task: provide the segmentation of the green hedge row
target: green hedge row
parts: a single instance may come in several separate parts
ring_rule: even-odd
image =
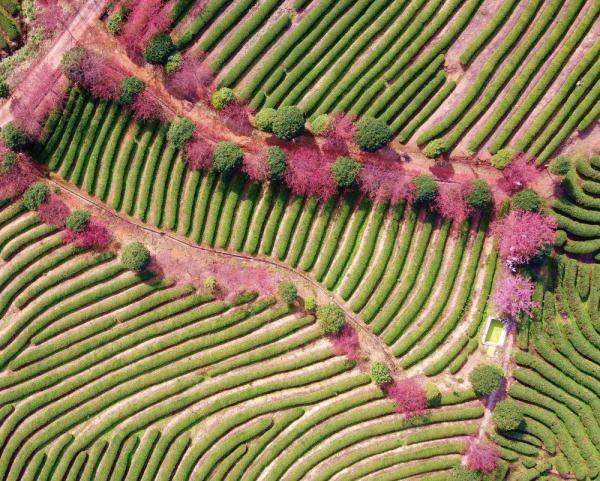
[[[130,124],[131,118],[130,113],[126,112],[120,116],[113,129],[108,140],[107,146],[100,160],[100,167],[97,176],[94,195],[106,202],[110,191],[110,184],[113,177],[112,175],[113,167],[118,161],[118,157],[122,141]],[[94,182],[85,187],[92,187]]]
[[[310,197],[306,201],[301,213],[296,230],[291,241],[287,262],[291,266],[296,268],[306,247],[310,232],[319,204],[318,200],[314,197]]]
[[[321,250],[322,243],[325,236],[334,210],[336,206],[336,198],[332,197],[322,204],[318,214],[314,229],[300,260],[299,267],[305,271],[310,271],[313,267]]]
[[[261,253],[267,255],[271,255],[277,232],[281,223],[290,194],[289,189],[282,184],[277,192],[277,196],[273,204],[263,232],[261,246]]]
[[[76,105],[78,99],[80,98],[81,92],[78,88],[73,88],[69,90],[68,97],[58,122],[53,129],[49,132],[49,136],[41,147],[36,153],[40,162],[45,163],[49,161],[51,155],[58,145],[63,136],[63,134]],[[50,127],[47,124],[46,127]]]
[[[37,242],[53,233],[57,230],[54,226],[46,224],[40,224],[13,238],[4,245],[0,252],[0,257],[5,261],[7,261],[20,251],[28,246]]]
[[[225,249],[229,244],[232,229],[234,224],[235,212],[244,188],[244,178],[241,176],[236,176],[231,181],[220,217],[219,225],[215,243],[215,247]]]
[[[255,209],[248,229],[248,233],[244,245],[244,252],[251,254],[257,254],[260,244],[261,233],[273,198],[276,192],[275,184],[269,183],[263,186],[259,201]]]
[[[290,241],[294,236],[300,214],[303,210],[304,204],[304,198],[301,196],[294,196],[290,201],[282,220],[277,233],[277,240],[274,254],[278,259],[282,261],[286,259],[288,252]]]
[[[242,0],[235,4],[220,16],[217,21],[210,26],[197,44],[197,48],[205,52],[210,52],[213,48],[230,30],[235,27],[245,15],[247,11],[251,9],[257,2],[257,0]]]
[[[16,222],[12,222],[11,224],[0,231],[0,249],[4,249],[4,247],[14,239],[21,235],[26,233],[32,229],[41,225],[40,221],[37,215],[30,213],[29,215],[25,215],[19,218]]]
[[[181,50],[188,46],[198,34],[203,29],[227,6],[228,2],[227,0],[210,0],[202,9],[197,16],[175,42],[176,47]]]
[[[63,112],[63,117],[67,118],[67,122],[59,138],[58,137],[56,147],[48,158],[48,166],[49,170],[54,171],[59,167],[68,148],[73,132],[77,133],[77,125],[79,124],[88,95],[79,91],[76,94],[76,98],[71,112],[66,116],[67,112]]]

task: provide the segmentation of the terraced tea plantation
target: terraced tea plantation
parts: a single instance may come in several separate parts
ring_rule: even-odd
[[[0,481],[600,481],[600,137],[599,133],[600,3],[594,0],[103,0],[19,2],[0,0],[0,49],[12,53],[23,14],[36,42],[2,64],[13,66],[0,84],[0,276]]]

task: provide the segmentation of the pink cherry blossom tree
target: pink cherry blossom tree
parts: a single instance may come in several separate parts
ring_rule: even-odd
[[[413,378],[407,378],[402,380],[393,382],[382,387],[387,396],[396,403],[396,411],[404,415],[409,418],[425,413],[427,398],[425,391],[417,380]]]
[[[50,195],[45,202],[41,204],[38,210],[38,215],[41,221],[45,223],[56,227],[60,229],[64,228],[66,220],[70,213],[70,210],[64,202],[55,195]]]
[[[223,120],[224,124],[230,129],[242,135],[250,135],[252,132],[252,127],[249,120],[249,109],[244,103],[238,100],[235,100],[223,107],[219,112],[219,114]]]
[[[91,219],[83,230],[79,232],[75,232],[68,229],[65,230],[63,236],[63,242],[66,244],[71,243],[79,247],[86,248],[91,248],[102,249],[107,247],[110,242],[111,238],[109,231],[105,226],[95,219]]]
[[[556,221],[552,218],[536,212],[513,210],[494,225],[493,230],[497,238],[500,255],[507,263],[511,271],[515,271],[515,266],[529,262],[541,249],[555,241]]]
[[[249,177],[252,181],[261,182],[267,180],[269,173],[269,171],[266,152],[261,152],[259,153],[249,153],[244,156],[242,169]]]
[[[438,193],[434,204],[437,211],[442,217],[453,220],[455,223],[460,224],[470,215],[470,211],[466,201],[466,196],[468,193],[468,187],[462,183],[450,184],[440,183],[438,187]]]
[[[335,194],[337,188],[333,179],[330,173],[330,169],[333,159],[327,157],[321,154],[317,149],[306,146],[293,147],[287,150],[287,158],[288,164],[283,178],[294,195],[317,196],[322,200],[326,200]]]
[[[32,161],[29,157],[23,154],[18,154],[16,162],[8,169],[0,173],[0,200],[14,199],[20,196],[27,188],[27,187],[39,177],[39,173]],[[4,144],[0,144],[0,161],[8,151]]]
[[[336,113],[332,119],[331,127],[325,134],[326,141],[325,144],[325,148],[336,150],[347,150],[348,144],[355,137],[356,129],[353,116],[342,113]]]
[[[519,314],[524,313],[530,315],[532,310],[537,305],[532,300],[534,285],[531,281],[519,275],[507,275],[496,283],[493,296],[492,301],[498,314],[505,316],[512,320],[516,319]]]
[[[131,106],[131,110],[133,118],[140,121],[147,121],[152,119],[163,120],[165,116],[163,108],[156,98],[147,91],[149,90],[145,90],[136,96]]]
[[[210,96],[210,87],[214,79],[214,75],[208,66],[202,60],[202,58],[195,55],[187,54],[183,56],[181,65],[179,69],[168,77],[166,81],[166,87],[173,95],[180,99],[195,102],[201,99],[207,101]]]
[[[129,54],[136,60],[141,60],[144,47],[150,39],[156,34],[167,30],[172,22],[169,13],[172,6],[171,2],[166,3],[162,0],[133,0],[124,5],[128,12],[126,21],[123,25],[118,38]]]
[[[478,471],[485,474],[492,472],[496,467],[499,457],[499,453],[496,447],[490,444],[471,436],[464,453],[466,465],[471,471]]]
[[[212,149],[209,143],[196,134],[186,143],[185,150],[185,155],[184,157],[190,169],[197,170],[209,169],[212,165]]]
[[[503,177],[499,182],[500,187],[507,192],[512,193],[527,187],[529,183],[536,179],[540,175],[540,171],[535,166],[532,160],[528,159],[527,154],[521,153],[516,155],[514,159],[509,164],[502,172]]]
[[[405,173],[397,163],[383,159],[369,158],[364,164],[358,175],[358,183],[361,191],[373,201],[390,201],[393,205],[403,200],[408,200],[410,196],[410,182],[411,178]]]
[[[340,332],[329,337],[334,347],[336,354],[345,356],[350,360],[355,361],[359,359],[360,355],[360,347],[358,335],[352,327],[346,323],[340,331]]]

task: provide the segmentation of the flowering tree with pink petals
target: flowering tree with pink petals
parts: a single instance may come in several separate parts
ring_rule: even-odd
[[[107,228],[96,220],[91,219],[83,230],[78,233],[68,229],[65,230],[63,236],[63,241],[65,244],[70,243],[83,248],[94,248],[101,249],[107,247],[110,242],[111,238],[110,234]]]
[[[157,99],[146,90],[138,94],[137,94],[131,106],[132,115],[134,119],[141,121],[147,121],[152,119],[163,120],[164,118],[164,111]]]
[[[427,397],[425,391],[417,380],[413,378],[407,378],[402,380],[393,382],[382,387],[387,396],[396,403],[396,411],[404,415],[409,418],[419,415],[424,414],[426,409]]]
[[[172,21],[169,13],[172,7],[171,2],[165,2],[162,0],[131,0],[123,4],[128,12],[126,21],[123,25],[119,35],[119,39],[129,54],[136,60],[140,60],[144,47],[153,36],[168,29]]]
[[[484,442],[474,437],[471,437],[464,452],[465,461],[468,468],[473,471],[478,471],[485,474],[492,472],[496,467],[499,457],[499,453],[496,447],[490,444]]]
[[[180,68],[167,78],[166,85],[169,91],[178,98],[192,102],[195,102],[201,99],[208,100],[210,96],[210,86],[214,79],[214,75],[208,66],[204,63],[200,57],[194,56],[188,54],[183,57]]]
[[[363,166],[358,175],[358,183],[361,191],[373,201],[389,201],[393,204],[410,199],[410,177],[402,171],[397,163],[380,159],[374,159],[363,163]]]
[[[346,356],[350,360],[355,361],[359,359],[360,353],[360,346],[358,336],[355,330],[351,326],[346,323],[338,333],[329,337],[334,347],[334,350],[337,354]]]
[[[356,127],[354,123],[354,118],[350,115],[342,113],[337,113],[332,117],[331,127],[326,131],[325,135],[326,139],[325,148],[341,150],[346,150],[348,144],[354,137],[356,133]]]
[[[259,153],[249,153],[244,156],[242,170],[248,175],[251,180],[258,182],[262,182],[268,179],[269,175],[269,167],[267,159],[267,152],[261,152]]]
[[[207,142],[207,141],[195,134],[186,144],[184,158],[190,169],[197,170],[202,170],[211,168],[212,164],[212,151],[211,147]]]
[[[442,217],[452,220],[457,223],[461,223],[470,215],[470,211],[466,201],[466,195],[468,194],[468,190],[467,186],[461,183],[456,184],[440,184],[438,188],[438,194],[434,202],[435,208]]]
[[[497,237],[500,256],[505,259],[513,272],[516,265],[527,263],[542,249],[555,241],[556,223],[554,219],[535,212],[514,210],[496,223],[493,230]]]
[[[528,159],[526,154],[521,153],[516,156],[502,172],[503,178],[498,182],[501,188],[510,193],[526,188],[528,184],[537,178],[540,172],[535,166],[532,160]]]
[[[70,213],[70,210],[66,204],[55,195],[50,195],[40,206],[38,210],[38,215],[41,221],[45,223],[56,227],[60,229],[64,228],[66,220]]]
[[[249,120],[249,109],[244,103],[238,100],[234,100],[223,107],[219,112],[219,114],[223,120],[224,124],[230,129],[238,133],[245,135],[250,135],[252,132],[252,127]]]
[[[293,194],[309,197],[314,195],[322,200],[326,200],[335,194],[337,188],[330,172],[330,167],[333,160],[323,155],[316,149],[305,146],[301,146],[289,150],[287,155],[288,163],[284,176],[286,182]]]
[[[17,154],[16,161],[13,165],[0,173],[0,200],[13,199],[22,195],[29,185],[35,181],[39,176],[39,174],[30,158],[24,154]],[[0,144],[0,159],[3,159],[8,150],[3,144]]]
[[[534,285],[530,280],[518,275],[507,275],[496,284],[492,300],[497,312],[501,315],[507,316],[511,319],[516,319],[519,314],[523,313],[531,315],[531,310],[537,305],[532,300]]]

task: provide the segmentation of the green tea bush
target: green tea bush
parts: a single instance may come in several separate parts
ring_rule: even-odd
[[[195,131],[195,126],[191,120],[181,117],[177,117],[170,125],[167,135],[167,140],[176,148],[180,149],[184,148],[186,143],[192,136]]]
[[[232,172],[240,166],[243,159],[243,151],[238,145],[233,142],[227,141],[222,141],[217,144],[212,153],[213,169],[218,172],[223,174],[227,174]]]
[[[297,289],[294,283],[290,281],[284,281],[279,284],[278,289],[279,295],[283,301],[289,304],[290,303],[294,302],[297,296]]]
[[[423,154],[427,157],[432,159],[436,159],[448,150],[448,146],[446,141],[442,138],[432,139],[423,149]]]
[[[299,136],[302,132],[304,128],[304,115],[298,107],[294,106],[283,106],[277,110],[271,124],[272,132],[279,138],[283,140],[291,140]]]
[[[337,186],[343,188],[351,187],[355,182],[357,176],[361,168],[361,164],[353,158],[346,156],[339,156],[331,166],[331,174]]]
[[[511,161],[515,154],[514,150],[507,148],[499,150],[496,154],[494,154],[491,159],[490,162],[493,167],[499,170],[503,170]]]
[[[374,382],[379,385],[383,385],[388,384],[392,382],[392,377],[388,366],[385,362],[376,361],[371,364],[371,376]]]
[[[519,429],[524,423],[524,415],[519,405],[515,401],[508,399],[504,399],[497,403],[493,412],[493,420],[498,430],[503,431],[514,431]]]
[[[481,481],[482,477],[480,473],[476,471],[472,471],[461,465],[455,467],[450,471],[449,475],[448,480],[457,481]]]
[[[373,152],[388,144],[392,138],[392,133],[390,128],[383,120],[368,116],[366,116],[357,121],[356,128],[355,141],[360,149],[369,152]]]
[[[316,312],[316,316],[323,334],[332,335],[340,332],[345,323],[345,314],[343,310],[334,303],[317,307]]]
[[[323,135],[331,129],[332,124],[330,116],[327,114],[320,114],[310,121],[311,132],[315,135]]]
[[[266,132],[272,132],[272,127],[273,121],[276,115],[276,110],[273,108],[263,108],[255,115],[254,120],[254,124],[257,129]]]
[[[123,105],[127,105],[133,103],[135,97],[145,89],[145,83],[141,80],[133,76],[131,76],[123,79],[120,84],[120,92],[119,103]]]
[[[411,182],[414,195],[414,204],[430,204],[437,196],[438,192],[437,185],[433,177],[427,174],[423,174],[415,177]]]
[[[424,387],[426,395],[426,406],[429,408],[437,407],[441,405],[442,399],[442,395],[439,389],[435,384],[431,383],[425,383]]]
[[[317,307],[316,299],[314,297],[310,296],[305,298],[304,298],[303,302],[304,308],[307,311],[312,311],[316,309]]]
[[[511,200],[511,208],[518,210],[536,212],[540,211],[542,204],[542,200],[538,194],[534,191],[530,189],[524,189],[514,194]]]
[[[118,35],[120,31],[126,15],[126,11],[124,7],[120,6],[116,11],[109,15],[107,22],[107,28],[110,33],[114,36]]]
[[[499,388],[504,375],[502,370],[497,364],[480,364],[479,366],[475,367],[469,376],[469,380],[475,393],[479,396],[483,396],[491,394]]]
[[[90,212],[85,210],[75,210],[67,217],[66,222],[66,227],[70,230],[74,232],[80,232],[84,230],[88,223],[90,218]]]
[[[271,179],[279,179],[283,174],[286,168],[286,157],[284,151],[280,147],[276,146],[270,146],[267,151],[267,162],[269,170],[269,175]]]
[[[469,192],[466,197],[467,205],[472,208],[485,210],[491,206],[493,199],[492,193],[488,184],[485,180],[479,179],[474,179],[471,183]]]
[[[6,153],[5,153],[0,164],[0,173],[5,173],[9,171],[15,163],[17,159],[17,157],[16,153],[10,151]]]
[[[33,211],[37,210],[41,204],[45,201],[47,196],[49,192],[47,185],[42,182],[35,182],[29,186],[26,190],[23,195],[23,204],[28,210]]]
[[[0,79],[0,98],[8,98],[10,94],[10,90],[9,86],[5,80],[4,79]]]
[[[176,72],[181,68],[182,62],[182,57],[180,52],[176,52],[170,55],[165,64],[165,72],[167,75],[171,75]]]
[[[553,175],[562,176],[566,175],[569,171],[571,167],[571,160],[566,156],[558,156],[549,163],[549,170]]]
[[[215,289],[217,285],[217,282],[215,277],[213,276],[209,276],[204,279],[203,284],[204,288],[208,290],[208,291],[212,293]]]
[[[170,36],[164,32],[159,32],[150,39],[144,49],[144,57],[146,61],[152,64],[164,64],[175,50],[175,46]]]
[[[13,121],[10,121],[3,127],[1,132],[3,141],[8,148],[14,151],[18,151],[22,150],[29,144],[31,140],[26,133],[17,127]]]
[[[222,87],[214,92],[211,97],[211,103],[213,107],[217,110],[221,110],[227,105],[234,101],[236,98],[234,91],[231,89],[226,87]]]
[[[121,258],[123,265],[128,269],[138,272],[143,271],[147,266],[150,260],[150,253],[146,247],[140,242],[132,242],[126,246],[123,250]]]

